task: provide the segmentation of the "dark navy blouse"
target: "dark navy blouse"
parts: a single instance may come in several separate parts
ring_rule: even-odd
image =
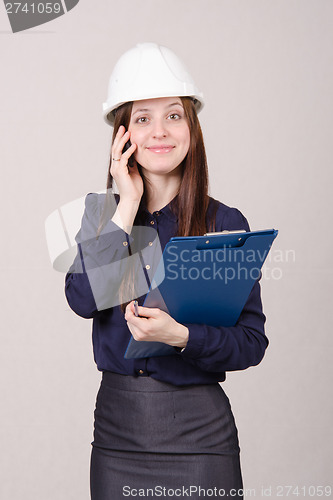
[[[265,317],[262,311],[259,281],[256,282],[235,327],[215,327],[199,324],[186,324],[189,330],[189,339],[186,347],[182,352],[175,348],[175,354],[170,356],[135,359],[125,359],[124,354],[131,335],[119,304],[119,285],[124,274],[123,269],[136,269],[139,285],[138,290],[139,304],[142,304],[157,265],[151,265],[153,261],[158,262],[161,252],[171,237],[177,234],[177,219],[171,209],[171,204],[152,214],[141,204],[130,236],[109,219],[97,240],[96,235],[106,195],[91,193],[86,196],[85,208],[81,228],[76,238],[78,245],[78,253],[66,276],[65,292],[69,305],[75,313],[84,318],[93,318],[93,339],[94,357],[99,371],[108,371],[135,376],[150,376],[161,381],[176,385],[207,384],[225,380],[225,371],[242,370],[259,363],[263,357],[268,343],[264,328]],[[215,224],[215,231],[244,229],[249,231],[248,222],[239,210],[218,202]],[[208,214],[217,202],[210,198]],[[128,292],[127,301],[136,298]],[[137,235],[144,233],[144,237],[140,239]]]

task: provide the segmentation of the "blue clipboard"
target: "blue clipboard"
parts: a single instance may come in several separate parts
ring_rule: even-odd
[[[181,323],[189,323],[206,324],[212,326],[235,326],[254,284],[261,277],[261,268],[278,233],[278,230],[270,229],[261,231],[245,232],[216,233],[197,237],[172,237],[165,247],[162,258],[155,274],[155,281],[160,283],[158,287],[153,282],[144,302],[144,307],[157,307],[168,313],[177,321]],[[128,359],[170,355],[175,353],[174,347],[160,342],[137,341],[132,337],[129,342],[124,357]]]

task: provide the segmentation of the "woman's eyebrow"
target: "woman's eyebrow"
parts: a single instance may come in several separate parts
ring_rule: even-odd
[[[133,114],[133,116],[138,113],[145,112],[149,112],[149,109],[147,108],[143,108],[136,110]]]
[[[175,103],[172,103],[166,107],[172,107],[176,105],[180,105],[178,106],[183,107],[182,103],[178,102],[173,102]]]
[[[134,112],[132,116],[136,115],[138,113],[144,112],[148,112],[151,110],[148,108],[140,108]],[[176,105],[177,105],[183,108],[183,106],[182,104],[178,102],[175,102],[165,107],[168,108],[172,107]]]

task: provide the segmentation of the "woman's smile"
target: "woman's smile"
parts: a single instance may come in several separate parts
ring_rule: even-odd
[[[171,152],[174,148],[174,146],[170,145],[156,145],[152,146],[148,146],[147,148],[150,152],[159,154],[163,154]]]

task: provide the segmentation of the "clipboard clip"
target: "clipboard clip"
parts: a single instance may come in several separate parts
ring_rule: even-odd
[[[224,230],[225,231],[217,232],[206,233],[203,237],[199,238],[197,244],[196,249],[201,250],[219,248],[223,247],[228,248],[240,247],[244,244],[247,238],[242,234],[245,233],[250,234],[243,230],[236,230],[232,231]],[[230,237],[225,238],[229,235]]]
[[[234,234],[243,233],[247,231],[245,230],[234,230],[230,231],[228,230],[224,230],[220,232],[208,232],[203,235],[206,236],[211,236],[227,234]]]

